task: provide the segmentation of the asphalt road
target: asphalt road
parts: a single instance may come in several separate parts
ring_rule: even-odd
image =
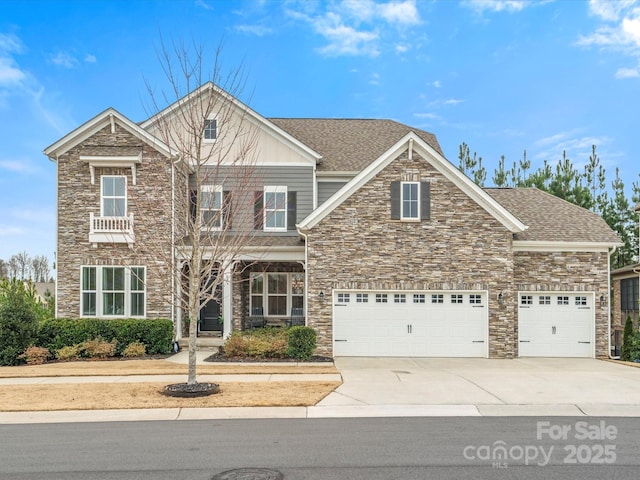
[[[0,479],[5,480],[117,480],[211,479],[218,473],[237,468],[260,467],[281,471],[285,480],[382,479],[556,479],[637,479],[640,475],[640,418],[588,418],[465,417],[461,418],[396,418],[187,421],[19,425],[0,425]]]

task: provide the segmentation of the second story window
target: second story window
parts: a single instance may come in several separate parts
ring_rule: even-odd
[[[401,204],[402,202],[401,219],[419,219],[419,199],[418,195],[419,189],[419,182],[403,182],[401,191],[402,197]]]
[[[264,186],[264,231],[287,231],[287,186]]]
[[[200,210],[202,222],[202,229],[220,230],[222,227],[222,215],[223,193],[222,186],[214,185],[203,185],[201,191]]]
[[[204,135],[204,139],[208,141],[213,141],[217,139],[217,119],[207,119],[205,122]]]
[[[127,213],[126,209],[127,205],[126,198],[126,176],[111,176],[105,175],[101,177],[101,216],[106,217],[124,217]]]

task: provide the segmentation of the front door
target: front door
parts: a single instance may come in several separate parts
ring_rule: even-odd
[[[223,328],[223,324],[220,321],[222,310],[220,303],[213,299],[207,302],[200,310],[200,326],[199,330],[202,332],[221,332]],[[218,284],[215,298],[221,298],[222,286]]]

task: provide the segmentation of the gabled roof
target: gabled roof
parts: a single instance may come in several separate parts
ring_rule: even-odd
[[[318,171],[360,172],[410,132],[414,132],[417,136],[439,154],[443,154],[435,136],[428,132],[416,129],[392,120],[378,119],[330,119],[308,118],[268,118],[271,122],[290,134],[322,155],[322,161],[318,167]]]
[[[58,156],[62,155],[99,131],[109,125],[113,126],[117,124],[133,135],[145,142],[167,157],[171,157],[176,154],[163,142],[143,129],[113,108],[108,108],[90,120],[81,125],[65,136],[44,150],[44,154],[48,156],[52,160],[56,161]]]
[[[599,215],[536,188],[488,188],[484,190],[520,220],[529,227],[526,231],[520,232],[515,235],[514,240],[518,241],[545,242],[579,242],[608,244],[612,246],[621,245],[620,239]]]
[[[422,157],[428,159],[429,163],[448,179],[461,189],[470,197],[510,231],[514,233],[524,231],[527,227],[456,168],[437,151],[414,132],[410,132],[364,169],[324,203],[315,210],[298,225],[299,231],[304,231],[312,228],[359,189],[387,166],[406,150],[411,149]]]
[[[615,276],[633,273],[633,274],[640,275],[640,263],[629,265],[611,271],[611,276]]]
[[[256,112],[247,105],[209,81],[204,84],[192,92],[151,117],[140,124],[141,128],[145,129],[149,128],[164,117],[171,114],[187,103],[195,100],[203,95],[212,94],[220,95],[228,105],[230,105],[247,114],[249,120],[264,127],[266,131],[278,138],[287,142],[292,145],[307,157],[313,159],[317,162],[321,160],[322,155],[316,151],[310,146],[300,139],[292,135]]]

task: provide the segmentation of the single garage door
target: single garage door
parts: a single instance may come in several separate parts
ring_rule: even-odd
[[[333,295],[334,356],[396,356],[449,357],[487,357],[486,335],[487,327],[487,292],[435,291],[422,292],[336,291]]]
[[[594,293],[521,292],[519,296],[518,321],[519,356],[554,357],[593,357],[594,301]]]

